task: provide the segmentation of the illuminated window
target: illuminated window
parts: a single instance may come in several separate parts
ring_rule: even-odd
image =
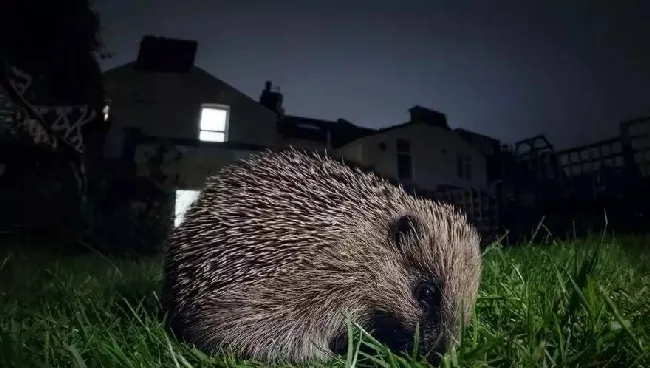
[[[229,115],[228,107],[220,105],[203,105],[201,109],[199,138],[201,141],[212,142],[225,142],[227,138],[227,131]]]
[[[198,198],[200,191],[196,190],[176,190],[175,207],[174,226],[177,227],[183,222],[184,218],[186,212],[189,208]]]

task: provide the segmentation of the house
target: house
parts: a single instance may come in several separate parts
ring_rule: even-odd
[[[478,149],[449,128],[444,114],[418,106],[411,108],[409,122],[380,130],[360,127],[344,119],[331,121],[285,114],[282,95],[268,80],[257,102],[194,64],[198,43],[192,41],[146,36],[142,39],[137,60],[104,72],[105,92],[110,101],[107,120],[110,127],[104,151],[106,158],[132,158],[140,174],[147,174],[147,157],[158,151],[163,141],[173,151],[181,154],[179,159],[165,164],[164,173],[174,181],[165,184],[176,192],[176,224],[180,222],[186,208],[198,195],[207,176],[224,166],[255,151],[266,148],[292,146],[306,149],[327,150],[366,166],[372,166],[381,174],[425,190],[436,191],[442,188],[481,189],[486,187],[485,158]]]
[[[106,159],[126,158],[134,160],[139,175],[147,171],[147,157],[154,153],[163,141],[171,148],[181,154],[181,160],[167,164],[164,168],[166,175],[177,180],[166,184],[175,187],[178,202],[185,203],[180,206],[185,208],[203,186],[206,176],[224,166],[255,151],[269,147],[276,147],[280,141],[277,129],[278,114],[194,64],[198,42],[160,37],[145,36],[141,41],[136,60],[106,71],[103,75],[105,93],[110,102],[110,109],[105,112],[107,122],[110,126],[103,152]]]
[[[464,139],[478,149],[486,158],[486,170],[487,180],[489,184],[493,183],[501,179],[503,173],[501,156],[502,150],[502,145],[501,141],[495,138],[461,128],[457,128],[453,130]]]
[[[145,36],[141,42],[137,60],[106,71],[103,76],[106,94],[110,101],[110,111],[108,120],[111,126],[104,149],[105,158],[113,158],[134,153],[138,161],[146,151],[151,151],[155,140],[165,139],[182,150],[183,162],[179,166],[182,187],[201,188],[206,174],[234,160],[260,148],[277,146],[279,141],[276,126],[278,114],[194,64],[195,55],[198,48],[197,42],[159,37]],[[137,140],[136,152],[130,152],[129,139]],[[146,145],[147,137],[153,137],[151,144]]]
[[[345,144],[337,150],[338,154],[350,160],[372,168],[380,174],[427,191],[439,191],[447,188],[470,189],[485,189],[487,185],[486,160],[484,155],[474,146],[461,137],[458,133],[450,129],[445,114],[419,106],[409,109],[410,117],[409,122],[378,130]]]

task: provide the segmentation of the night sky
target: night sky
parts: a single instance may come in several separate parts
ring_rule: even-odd
[[[475,0],[471,1],[405,0],[343,1],[293,0],[184,0],[95,0],[94,8],[101,14],[105,44],[116,56],[103,64],[104,69],[135,60],[140,39],[145,34],[197,40],[199,44],[196,64],[257,100],[265,80],[272,80],[284,92],[286,113],[324,119],[345,118],[359,125],[376,128],[406,122],[409,108],[417,104],[446,113],[452,127],[461,127],[511,142],[543,132],[560,148],[607,138],[617,133],[618,121],[650,115],[650,0]]]

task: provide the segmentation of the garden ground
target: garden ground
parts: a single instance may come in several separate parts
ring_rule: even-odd
[[[482,281],[473,321],[465,330],[460,347],[444,356],[441,366],[488,367],[650,367],[650,237],[595,237],[585,240],[503,248],[497,244],[485,249]],[[0,367],[244,367],[263,366],[263,363],[237,361],[227,356],[209,357],[191,347],[179,343],[166,332],[157,315],[161,267],[159,259],[136,260],[114,259],[95,253],[61,256],[56,253],[15,245],[0,248]],[[354,336],[349,355],[331,363],[329,367],[364,366],[397,367],[425,367],[416,359],[395,354],[374,344],[363,332],[353,329]],[[359,341],[377,347],[376,354],[369,356],[356,352]]]

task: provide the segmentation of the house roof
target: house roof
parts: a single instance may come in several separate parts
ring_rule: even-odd
[[[329,137],[332,147],[337,148],[361,137],[373,134],[377,130],[360,127],[344,119],[340,119],[333,121],[290,115],[284,115],[278,122],[278,132],[283,135],[305,140],[321,142],[326,142],[328,131],[331,137]]]
[[[430,123],[425,121],[410,121],[406,122],[379,129],[370,130],[371,132],[362,136],[359,136],[344,143],[344,145],[369,136],[373,136],[383,134],[388,132],[394,130],[410,126],[423,124],[429,126],[451,131],[451,130],[445,128],[439,125]]]
[[[417,105],[409,109],[411,117],[409,121],[402,123],[379,129],[374,130],[369,134],[364,136],[383,134],[389,131],[409,126],[420,124],[425,124],[425,125],[451,131],[447,123],[446,115],[437,111],[422,107],[422,106]],[[363,137],[358,137],[354,139],[358,139]]]
[[[461,128],[457,128],[453,130],[461,135],[464,138],[470,138],[470,140],[472,136],[476,136],[484,139],[494,141],[492,142],[499,143],[500,145],[500,140],[497,139],[483,134]]]
[[[189,74],[193,73],[202,77],[212,79],[226,88],[236,92],[249,101],[254,103],[267,110],[272,111],[272,110],[265,106],[261,104],[261,103],[245,93],[229,84],[220,78],[210,73],[204,69],[198,66],[194,65],[188,71],[184,72],[173,72],[176,73],[184,73]],[[101,74],[108,75],[118,72],[121,70],[129,70],[137,73],[141,73],[144,71],[139,71],[136,67],[136,61],[132,61],[106,70]],[[159,72],[162,73],[172,73],[170,72]],[[144,73],[148,73],[145,70]]]
[[[330,136],[331,144],[334,148],[338,148],[359,139],[373,135],[382,134],[388,131],[415,124],[422,124],[447,130],[450,130],[447,121],[445,114],[417,105],[409,109],[410,121],[380,129],[362,128],[344,119],[340,119],[333,121],[288,115],[281,118],[278,124],[278,130],[280,134],[296,138],[314,141],[323,142],[327,141],[327,133],[330,132]]]

